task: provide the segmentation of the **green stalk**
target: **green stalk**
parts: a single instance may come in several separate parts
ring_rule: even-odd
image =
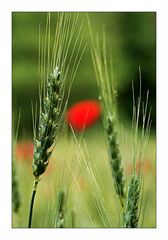
[[[29,215],[28,224],[28,228],[31,228],[32,223],[32,219],[33,211],[34,203],[36,192],[37,187],[39,180],[37,177],[34,182],[34,186],[32,194],[30,206]]]

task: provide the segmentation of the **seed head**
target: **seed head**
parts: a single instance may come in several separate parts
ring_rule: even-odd
[[[124,218],[124,227],[129,228],[136,228],[138,227],[139,215],[139,207],[140,189],[140,181],[139,177],[135,174],[133,174],[131,180],[130,184],[129,184],[127,197],[125,209]]]
[[[126,197],[125,196],[124,189],[124,181],[123,170],[121,166],[121,157],[119,147],[117,132],[115,128],[115,120],[112,114],[108,113],[105,125],[106,133],[109,147],[110,161],[111,168],[113,177],[114,179],[114,183],[116,191],[117,194],[122,198]]]
[[[34,151],[33,172],[34,176],[37,177],[45,172],[46,169],[48,165],[48,161],[50,156],[52,152],[51,148],[56,138],[56,135],[58,128],[61,115],[61,102],[62,90],[63,92],[61,85],[60,76],[61,72],[60,72],[58,67],[56,67],[53,72],[53,73],[49,75],[48,80],[46,86],[46,92],[44,97],[43,100],[42,110],[41,110],[39,119],[38,136],[36,140],[35,138],[34,145]]]

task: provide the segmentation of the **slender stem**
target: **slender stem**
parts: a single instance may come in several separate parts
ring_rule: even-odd
[[[34,186],[31,199],[30,208],[29,213],[28,228],[31,228],[32,219],[33,211],[34,201],[37,187],[38,181],[39,183],[39,178],[35,178],[34,182]]]

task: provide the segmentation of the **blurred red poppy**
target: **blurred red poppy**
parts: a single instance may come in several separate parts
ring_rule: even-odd
[[[29,166],[33,166],[32,165],[33,160],[34,144],[30,141],[21,141],[16,144],[16,153],[15,151],[16,160],[20,161],[20,163],[28,163]],[[50,157],[50,162],[47,169],[45,174],[47,175],[50,174],[53,168],[53,165],[52,160]],[[32,174],[32,167],[31,167],[30,171],[31,171]]]
[[[139,171],[143,171],[142,172],[147,174],[148,173],[152,173],[154,170],[154,163],[153,165],[152,160],[144,159],[143,163],[139,164],[141,163],[138,161],[136,163],[136,172],[139,173]],[[129,175],[131,175],[133,171],[133,166],[131,162],[129,165],[128,163],[127,170]]]
[[[23,141],[18,143],[17,142],[16,149],[16,159],[19,160],[32,160],[33,158],[33,152],[34,146],[32,142],[30,141]]]
[[[99,118],[101,114],[101,108],[99,102],[94,100],[84,100],[86,101],[81,101],[75,104],[69,108],[66,114],[66,120],[69,125],[71,125],[74,130],[81,131],[93,125]]]

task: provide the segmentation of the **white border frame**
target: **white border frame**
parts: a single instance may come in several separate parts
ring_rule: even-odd
[[[0,235],[2,240],[10,240],[43,239],[57,239],[66,240],[70,238],[83,240],[90,239],[123,239],[128,240],[137,239],[164,239],[167,234],[167,214],[168,210],[167,195],[167,189],[168,159],[167,154],[168,142],[167,138],[168,128],[168,113],[166,102],[168,102],[168,86],[167,73],[168,63],[167,59],[168,47],[167,14],[167,0],[162,0],[158,1],[154,0],[143,0],[139,1],[133,0],[115,0],[59,0],[55,1],[47,0],[12,0],[0,1],[0,70],[1,74],[0,85],[0,145],[1,152],[0,167]],[[15,11],[100,11],[157,11],[157,228],[155,229],[80,229],[11,229],[11,155],[11,106],[11,56],[11,12]]]

